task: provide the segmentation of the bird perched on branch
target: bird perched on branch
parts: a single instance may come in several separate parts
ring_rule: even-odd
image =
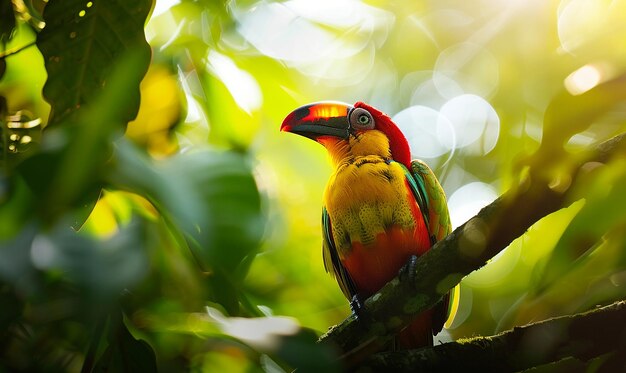
[[[326,270],[333,275],[358,316],[361,302],[373,294],[398,274],[399,270],[448,234],[451,227],[445,195],[434,174],[426,164],[418,160],[411,160],[409,145],[404,135],[390,117],[365,103],[358,102],[353,106],[338,102],[319,102],[300,107],[288,115],[282,123],[281,130],[305,136],[323,145],[329,153],[335,168],[326,188],[322,212],[323,234],[323,257]],[[447,317],[448,299],[448,294],[441,303],[417,316],[415,320],[397,336],[397,345],[401,348],[414,348],[432,344],[433,335],[440,331]]]

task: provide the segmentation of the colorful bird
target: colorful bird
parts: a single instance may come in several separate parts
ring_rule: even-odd
[[[288,115],[282,123],[281,130],[305,136],[323,145],[329,153],[335,168],[326,188],[322,213],[323,235],[323,257],[326,270],[334,276],[346,297],[350,300],[354,311],[358,311],[359,302],[372,295],[393,278],[412,256],[419,256],[450,232],[451,227],[445,194],[434,174],[426,164],[418,160],[411,161],[409,144],[397,125],[384,113],[360,101],[353,106],[338,102],[319,102],[300,107]],[[414,348],[432,344],[433,335],[440,331],[447,317],[447,294],[441,303],[418,316],[415,321],[399,334],[397,341],[400,348]]]

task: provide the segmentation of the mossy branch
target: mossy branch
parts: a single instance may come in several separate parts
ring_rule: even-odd
[[[480,268],[540,219],[566,206],[571,202],[570,192],[577,179],[594,167],[584,167],[589,163],[606,163],[613,157],[626,155],[626,134],[621,134],[602,143],[578,157],[568,159],[570,170],[567,181],[562,176],[555,176],[548,167],[532,167],[528,176],[519,185],[505,193],[437,244],[417,261],[415,276],[403,276],[394,278],[379,291],[365,301],[360,320],[353,315],[334,327],[319,339],[321,343],[332,345],[340,351],[342,359],[350,366],[379,350],[388,340],[410,323],[417,314],[432,307],[466,275]]]
[[[607,353],[620,354],[626,340],[626,301],[620,301],[604,307],[580,314],[558,317],[516,328],[494,336],[474,338],[413,350],[379,353],[372,356],[359,366],[358,371],[428,372],[459,371],[473,371],[514,372],[571,358],[584,362]],[[609,365],[619,363],[610,359],[604,362]],[[602,368],[610,368],[606,365]]]

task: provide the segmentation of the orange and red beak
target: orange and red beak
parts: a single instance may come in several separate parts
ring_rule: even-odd
[[[349,115],[354,106],[340,102],[326,101],[309,104],[301,107],[293,111],[285,118],[281,126],[281,131],[290,132],[304,136],[314,140],[324,136],[331,136],[343,139],[347,139],[350,133]]]

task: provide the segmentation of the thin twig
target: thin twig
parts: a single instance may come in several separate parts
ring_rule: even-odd
[[[36,45],[36,41],[33,41],[28,44],[25,45],[18,48],[14,48],[10,50],[0,53],[0,59],[4,59],[12,55],[14,55],[32,46]]]

